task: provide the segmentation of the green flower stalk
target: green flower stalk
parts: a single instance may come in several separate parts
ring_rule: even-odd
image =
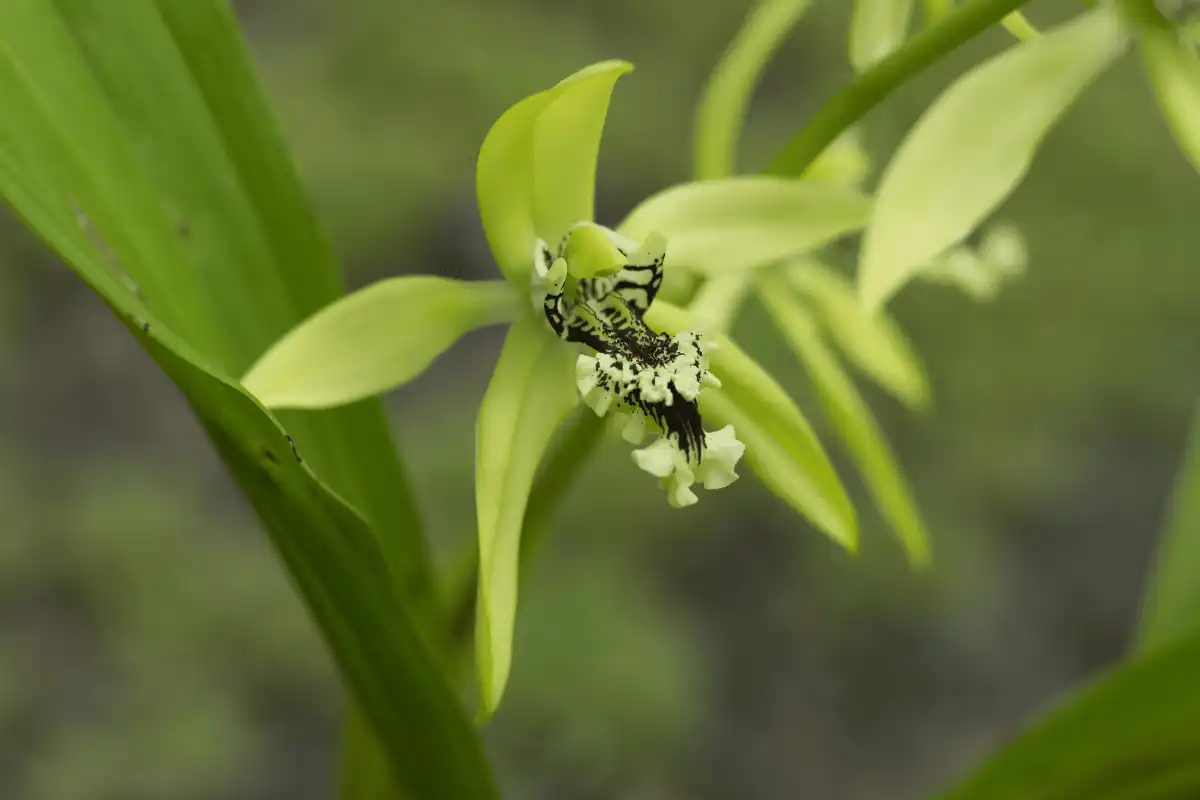
[[[244,386],[271,408],[318,408],[344,404],[395,388],[414,378],[466,332],[487,325],[510,325],[498,362],[478,411],[475,448],[479,570],[476,617],[476,660],[481,718],[493,713],[510,671],[518,579],[518,555],[525,509],[538,466],[556,430],[581,400],[635,445],[633,463],[660,481],[672,506],[685,507],[698,501],[697,487],[715,491],[734,483],[742,459],[763,483],[831,537],[851,550],[858,539],[853,509],[827,456],[800,410],[772,377],[714,325],[657,297],[668,271],[685,268],[707,276],[729,275],[811,250],[865,225],[871,204],[859,191],[842,185],[770,177],[736,178],[681,184],[649,197],[611,230],[593,221],[595,174],[602,130],[615,80],[632,68],[622,61],[595,64],[513,105],[494,124],[481,146],[476,171],[477,198],[484,232],[504,280],[469,282],[424,275],[402,276],[378,282],[323,309],[276,342],[244,376]]]

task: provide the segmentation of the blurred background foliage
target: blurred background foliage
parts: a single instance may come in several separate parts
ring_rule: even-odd
[[[607,448],[567,499],[523,593],[512,688],[487,737],[509,796],[527,798],[918,797],[966,767],[1056,693],[1118,658],[1130,637],[1150,556],[1200,384],[1200,281],[1195,272],[1200,181],[1171,143],[1131,56],[1085,95],[1041,151],[1030,177],[1000,212],[1027,235],[1030,270],[983,305],[950,288],[919,284],[903,292],[893,309],[925,359],[935,392],[932,413],[918,419],[864,385],[915,486],[933,534],[935,569],[914,575],[863,501],[865,541],[861,558],[849,559],[748,478],[715,502],[676,512],[629,467],[619,442]],[[0,704],[0,797],[38,799],[327,797],[334,768],[340,699],[333,672],[270,550],[178,394],[88,291],[8,216],[0,220]],[[592,61],[619,56],[638,66],[615,94],[601,158],[599,218],[611,223],[647,193],[688,177],[693,105],[705,78],[750,6],[749,0],[442,0],[436,4],[379,0],[242,0],[236,4],[286,135],[354,285],[410,271],[483,278],[494,273],[473,205],[474,155],[489,125],[510,103]],[[410,388],[387,398],[438,554],[447,564],[472,536],[472,418],[500,341],[486,331],[471,335]],[[742,157],[755,170],[850,72],[845,53],[847,3],[820,2],[787,42],[754,101]],[[908,126],[951,76],[1009,42],[994,30],[899,92],[868,118],[863,132],[877,171]],[[821,419],[799,367],[751,303],[735,331]],[[1029,17],[1047,25],[1076,9],[1068,2],[1033,2]]]

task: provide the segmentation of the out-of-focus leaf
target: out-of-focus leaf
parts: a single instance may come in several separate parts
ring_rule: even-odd
[[[851,17],[849,45],[849,59],[856,71],[862,72],[894,51],[906,39],[911,21],[913,0],[856,0]]]
[[[787,276],[794,287],[812,303],[824,326],[835,342],[850,360],[877,383],[911,408],[924,410],[930,402],[930,392],[926,376],[919,359],[899,327],[892,319],[882,312],[870,313],[863,306],[851,282],[825,265],[813,260],[804,260],[787,268]]]
[[[609,61],[588,66],[549,89],[527,97],[508,109],[492,126],[479,151],[476,174],[477,199],[484,230],[499,268],[515,283],[525,284],[531,267],[535,240],[539,237],[555,244],[572,223],[593,218],[595,172],[600,139],[614,82],[633,67],[624,61]]]
[[[736,146],[753,90],[765,66],[784,39],[811,4],[811,0],[764,0],[754,8],[716,67],[712,70],[708,84],[697,110],[693,178],[700,180],[724,178],[735,172]]]
[[[1138,644],[1139,650],[1146,651],[1161,647],[1200,627],[1200,408],[1192,424],[1185,460],[1178,473],[1169,512],[1161,533],[1156,562],[1144,599]]]
[[[1152,26],[1139,31],[1140,48],[1146,71],[1157,95],[1160,105],[1175,141],[1194,167],[1200,170],[1200,59],[1197,55],[1194,44],[1182,40],[1179,33],[1168,27]]]
[[[755,361],[727,337],[714,334],[711,339],[718,347],[710,354],[710,369],[722,383],[722,389],[705,389],[701,396],[701,412],[718,427],[733,423],[739,439],[746,445],[745,461],[762,483],[841,545],[852,551],[857,547],[857,525],[853,506],[821,443],[805,417],[785,390]],[[646,322],[655,329],[671,333],[702,327],[687,311],[658,300],[647,311]]]
[[[974,774],[940,796],[940,800],[1074,800],[1085,798],[1132,800],[1175,800],[1200,796],[1200,725],[1200,693],[1196,687],[1196,676],[1200,674],[1200,636],[1192,635],[1144,658],[1115,669],[1067,699],[984,763]]]
[[[379,407],[365,404],[334,415],[291,415],[284,429],[232,380],[274,338],[339,294],[339,277],[269,122],[228,7],[208,0],[122,3],[119,14],[101,0],[8,3],[0,6],[0,190],[8,204],[104,298],[186,396],[266,527],[331,648],[353,694],[368,714],[405,786],[418,795],[488,797],[494,794],[480,745],[395,589],[402,586],[411,611],[419,614],[424,554],[415,519]],[[391,574],[370,526],[340,496],[361,504],[389,543]],[[307,463],[337,485],[333,491],[307,467]],[[291,451],[293,440],[307,461],[301,465]]]
[[[531,315],[522,315],[510,330],[478,414],[476,437],[476,499],[479,545],[479,574],[476,613],[476,661],[481,719],[490,716],[498,705],[510,672],[517,600],[518,560],[524,513],[538,465],[556,428],[577,403],[573,355]]]
[[[1078,19],[996,56],[962,76],[933,103],[905,138],[881,177],[874,212],[863,241],[859,278],[860,292],[868,307],[877,308],[919,271],[920,267],[965,237],[1006,198],[1024,176],[1044,136],[1080,94],[1124,49],[1127,38],[1115,11],[1106,7],[1082,14]]]
[[[929,545],[927,531],[904,475],[867,405],[848,376],[823,341],[807,311],[793,295],[787,283],[779,277],[761,282],[759,294],[775,323],[804,365],[824,404],[828,417],[854,457],[883,516],[890,524],[913,566],[925,566],[929,560]]]
[[[749,269],[810,251],[863,227],[870,216],[871,200],[854,189],[829,183],[809,182],[762,176],[748,176],[683,184],[654,195],[635,208],[618,228],[620,233],[638,242],[655,229],[668,239],[666,267],[684,267],[714,275]]]
[[[470,330],[510,319],[516,311],[516,294],[504,281],[468,282],[430,276],[405,276],[377,282],[331,304],[287,333],[256,362],[243,379],[243,385],[268,408],[325,408],[353,402],[400,386],[419,375],[433,360]]]

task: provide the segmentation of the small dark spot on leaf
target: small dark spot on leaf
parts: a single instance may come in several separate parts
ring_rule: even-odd
[[[279,464],[278,459],[274,452],[267,448],[263,448],[263,457],[268,461],[273,464]]]

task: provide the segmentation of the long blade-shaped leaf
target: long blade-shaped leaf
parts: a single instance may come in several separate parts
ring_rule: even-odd
[[[1123,800],[1170,800],[1200,796],[1200,725],[1200,695],[1195,686],[1200,671],[1200,636],[1194,635],[1143,659],[1124,665],[1089,686],[1039,720],[954,789],[940,796],[941,800],[1076,800],[1082,798],[1119,798]]]
[[[21,216],[127,320],[150,326],[141,339],[185,393],[274,539],[358,699],[362,700],[410,789],[489,797],[490,783],[477,741],[395,594],[371,530],[359,515],[291,456],[291,445],[273,419],[229,380],[281,332],[339,294],[337,273],[268,122],[228,9],[210,0],[122,3],[119,10],[98,0],[29,0],[0,6],[0,138],[0,192]],[[391,531],[391,564],[407,595],[428,579],[403,479],[378,406],[363,405],[335,415],[289,417],[287,427],[302,454],[344,496],[361,505],[380,531]]]
[[[1200,628],[1200,409],[1198,409],[1188,443],[1186,456],[1177,476],[1169,514],[1160,536],[1155,567],[1144,599],[1138,646],[1143,651],[1160,647]]]

